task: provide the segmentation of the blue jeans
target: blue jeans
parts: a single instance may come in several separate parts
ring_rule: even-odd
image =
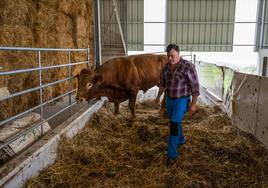
[[[190,96],[178,98],[176,99],[171,99],[168,95],[166,98],[166,108],[170,122],[170,134],[168,140],[168,158],[171,159],[175,159],[179,157],[179,152],[178,154],[177,149],[180,145],[185,143],[185,139],[183,133],[182,125],[182,121],[186,112],[187,112],[190,100]]]

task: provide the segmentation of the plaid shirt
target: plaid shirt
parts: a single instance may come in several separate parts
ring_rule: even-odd
[[[167,63],[163,68],[162,72],[160,76],[160,86],[164,87],[166,90],[167,95],[171,97],[172,98],[177,98],[191,95],[196,96],[200,95],[199,87],[199,83],[197,75],[196,70],[193,64],[190,62],[181,58],[180,59],[180,63],[176,64],[172,75],[170,68],[171,67],[170,63]]]

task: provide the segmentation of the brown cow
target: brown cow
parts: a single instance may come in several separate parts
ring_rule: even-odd
[[[125,100],[129,99],[129,107],[133,116],[135,116],[135,106],[137,94],[139,90],[143,90],[145,92],[154,86],[159,84],[160,80],[160,73],[164,65],[167,61],[166,55],[159,55],[147,54],[145,55],[136,55],[125,57],[120,57],[109,60],[93,71],[91,71],[88,69],[82,69],[78,77],[78,90],[76,99],[80,100],[84,99],[88,101],[101,96],[106,96],[110,102],[114,102],[115,106],[115,114],[119,113],[119,104]]]

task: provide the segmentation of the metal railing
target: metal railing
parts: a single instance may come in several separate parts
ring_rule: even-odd
[[[21,117],[29,113],[39,109],[41,118],[40,120],[22,131],[13,136],[9,138],[3,143],[0,144],[0,150],[7,146],[14,141],[20,137],[30,132],[37,127],[41,126],[41,133],[43,136],[43,123],[44,123],[50,120],[66,110],[70,108],[77,103],[71,101],[71,96],[77,89],[71,90],[71,81],[74,77],[72,76],[71,67],[78,65],[87,64],[90,68],[89,62],[90,52],[89,48],[85,49],[70,49],[48,48],[32,48],[10,47],[0,47],[0,51],[21,51],[32,52],[37,53],[38,57],[38,68],[31,68],[18,70],[8,71],[0,71],[0,76],[12,75],[20,73],[27,73],[31,72],[38,71],[39,82],[39,86],[14,93],[8,96],[2,97],[0,100],[1,103],[9,99],[36,91],[39,91],[39,104],[15,115],[1,121],[0,122],[0,127],[15,120],[16,119]],[[42,53],[46,52],[62,52],[67,54],[68,58],[67,62],[65,64],[61,64],[49,66],[42,66]],[[42,71],[51,69],[60,68],[64,67],[68,67],[68,78],[61,79],[53,82],[43,84],[43,75]],[[44,102],[43,97],[44,94],[43,89],[60,83],[67,82],[68,80],[68,91],[58,96]],[[44,110],[44,106],[48,104],[58,100],[69,95],[69,101],[68,105],[49,116],[45,118],[43,110]],[[75,52],[85,53],[85,57],[86,57],[85,61],[75,62],[71,62],[71,53]]]

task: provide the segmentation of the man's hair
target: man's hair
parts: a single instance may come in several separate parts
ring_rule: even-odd
[[[166,48],[166,52],[168,53],[173,49],[179,53],[180,51],[179,47],[175,44],[169,44]]]

